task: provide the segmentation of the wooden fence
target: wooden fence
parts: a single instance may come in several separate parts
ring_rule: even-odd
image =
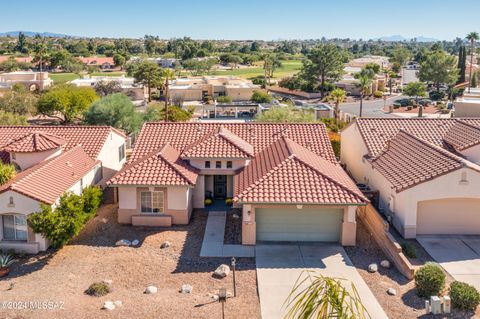
[[[397,240],[393,237],[389,231],[389,225],[381,216],[373,206],[370,204],[367,206],[357,208],[357,214],[362,220],[384,253],[390,258],[393,263],[402,274],[409,279],[413,279],[415,268],[403,253],[400,245]]]

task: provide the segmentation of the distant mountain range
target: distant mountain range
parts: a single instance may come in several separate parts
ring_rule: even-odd
[[[21,32],[25,34],[25,36],[29,37],[33,37],[37,34],[38,34],[43,37],[53,37],[62,38],[73,37],[75,38],[77,36],[74,36],[63,34],[47,32],[42,32],[24,31],[8,31],[10,32],[6,32],[0,33],[0,37],[10,36],[13,37],[18,37],[19,33]]]
[[[376,40],[387,41],[394,42],[398,42],[409,41],[414,38],[406,38],[400,35],[394,35],[390,36],[384,36],[379,38],[373,39]],[[416,37],[415,38],[417,42],[435,42],[439,41],[438,39],[420,36]]]

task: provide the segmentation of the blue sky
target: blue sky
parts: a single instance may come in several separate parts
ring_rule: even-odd
[[[479,0],[458,0],[454,1],[438,0],[360,0],[238,0],[233,1],[207,0],[95,0],[70,1],[66,0],[24,0],[20,1],[8,0],[2,3],[0,23],[0,32],[24,30],[22,31],[52,32],[83,36],[130,37],[135,38],[150,34],[165,38],[189,36],[196,39],[306,39],[326,37],[361,38],[365,39],[388,35],[400,34],[406,37],[423,36],[449,40],[457,36],[464,37],[468,31],[480,31],[478,16],[480,5]]]

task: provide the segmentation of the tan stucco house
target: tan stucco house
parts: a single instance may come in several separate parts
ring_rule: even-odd
[[[10,163],[14,165],[17,171],[16,176],[5,184],[0,186],[0,249],[29,253],[36,253],[47,250],[49,243],[41,234],[34,233],[28,226],[26,221],[29,214],[39,211],[41,204],[56,206],[61,196],[66,192],[81,193],[86,186],[93,185],[105,186],[105,182],[113,176],[125,164],[125,146],[126,136],[121,132],[110,127],[96,126],[0,126],[0,160],[4,163]]]
[[[173,224],[187,224],[194,208],[204,208],[205,197],[223,201],[227,198],[233,198],[235,206],[242,209],[242,244],[253,245],[258,241],[321,241],[340,242],[345,245],[354,245],[356,234],[356,208],[367,201],[336,160],[324,124],[214,123],[145,123],[140,134],[131,158],[125,167],[108,182],[109,186],[117,187],[119,199],[118,222],[127,224],[147,226],[169,226]]]
[[[480,165],[480,120],[472,118],[454,119],[412,119],[390,118],[364,118],[356,120],[341,132],[341,161],[349,172],[357,182],[367,184],[373,191],[379,191],[379,206],[381,210],[405,238],[414,238],[418,235],[445,234],[480,234]]]

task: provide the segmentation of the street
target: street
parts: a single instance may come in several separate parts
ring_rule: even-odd
[[[397,117],[396,115],[384,112],[383,109],[385,102],[382,98],[377,100],[363,100],[363,108],[362,117]],[[360,101],[356,101],[358,102],[346,103],[340,105],[340,110],[344,112],[359,116],[360,106]],[[399,95],[401,96],[394,96],[387,98],[386,103],[387,106],[393,104],[394,101],[398,99],[407,98],[406,96]]]

